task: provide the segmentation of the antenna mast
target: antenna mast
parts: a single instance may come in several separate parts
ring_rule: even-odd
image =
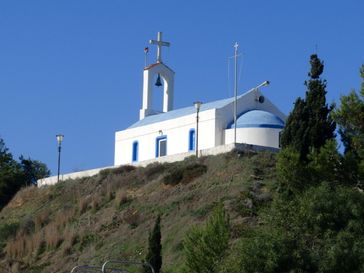
[[[234,144],[236,144],[236,137],[237,119],[237,88],[238,90],[237,81],[237,66],[238,46],[239,46],[237,42],[235,42],[234,47],[235,48],[234,55],[235,64],[234,67],[235,67],[234,72]]]

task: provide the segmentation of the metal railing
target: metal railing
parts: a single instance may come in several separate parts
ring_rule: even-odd
[[[75,266],[71,271],[71,273],[89,273],[102,272],[102,268],[101,267],[86,265],[82,265],[80,266]]]
[[[71,273],[94,273],[96,272],[101,273],[99,272],[106,273],[123,273],[128,272],[130,271],[125,268],[125,266],[129,267],[130,266],[149,267],[150,268],[152,273],[155,273],[154,268],[149,263],[145,262],[136,261],[120,260],[109,260],[104,263],[100,268],[99,266],[85,265],[75,266],[71,271]]]
[[[148,267],[151,269],[152,273],[156,273],[155,272],[153,268],[149,263],[145,262],[134,261],[122,260],[109,260],[104,263],[102,267],[102,271],[103,273],[107,273],[106,269],[107,270],[115,270],[115,268],[108,268],[108,265],[124,265],[129,266],[131,265],[143,267],[147,266]],[[120,273],[124,272],[128,272],[128,271],[124,269],[119,269],[122,270]],[[114,272],[115,271],[110,271],[110,273],[119,273],[118,271]]]

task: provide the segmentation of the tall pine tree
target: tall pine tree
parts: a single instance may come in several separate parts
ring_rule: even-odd
[[[350,175],[349,180],[364,189],[364,65],[361,65],[360,73],[362,80],[360,92],[351,91],[347,96],[342,96],[340,100],[341,104],[339,108],[334,112],[334,117],[339,126],[339,132],[345,148],[345,159],[344,164],[347,170],[346,173]]]
[[[362,65],[360,70],[360,74],[362,79],[361,88],[360,92],[351,91],[348,96],[342,96],[340,100],[341,102],[340,108],[335,111],[335,119],[339,125],[339,132],[341,136],[342,141],[345,147],[345,152],[353,152],[364,158],[364,65]]]
[[[318,149],[324,145],[326,141],[335,137],[335,132],[336,124],[332,119],[330,114],[333,109],[333,106],[328,106],[326,102],[326,80],[321,79],[320,77],[324,69],[324,64],[314,53],[310,58],[310,62],[311,68],[309,74],[310,79],[304,83],[307,88],[305,99],[299,98],[296,100],[294,108],[287,119],[285,128],[282,132],[281,141],[283,149],[284,148],[289,146],[298,151],[302,160],[306,160],[307,156],[311,149]]]
[[[148,252],[146,258],[146,262],[148,262],[153,268],[155,273],[159,273],[161,269],[162,263],[162,258],[161,253],[162,249],[161,240],[161,218],[162,217],[158,216],[155,223],[154,227],[152,231],[149,235],[149,239]],[[149,267],[145,267],[144,270],[145,273],[151,273],[151,269]]]

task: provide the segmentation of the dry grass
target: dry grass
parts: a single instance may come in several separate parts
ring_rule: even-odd
[[[129,200],[129,198],[126,193],[125,190],[118,190],[115,195],[115,206],[117,209],[121,207],[122,205],[127,203]]]
[[[75,228],[69,226],[68,225],[64,231],[64,236],[63,251],[63,255],[68,255],[72,253],[72,248],[77,242],[79,238],[79,236]]]
[[[123,220],[128,224],[130,228],[136,228],[139,224],[141,221],[141,216],[138,210],[130,208],[123,213]]]
[[[96,212],[100,207],[102,202],[102,198],[97,194],[93,194],[95,195],[92,195],[90,203],[90,206],[93,212]]]
[[[58,229],[60,229],[64,227],[74,218],[76,214],[76,210],[73,208],[68,208],[60,211],[55,215],[55,218],[53,222]]]
[[[7,242],[7,244],[5,248],[5,252],[7,257],[15,260],[24,257],[31,255],[31,254],[38,255],[44,250],[45,244],[45,240],[43,231],[39,231],[31,235],[23,234],[19,233],[15,238]]]
[[[186,231],[192,225],[203,221],[210,213],[210,205],[217,201],[222,200],[226,206],[233,222],[248,225],[242,220],[240,204],[244,204],[246,198],[240,194],[251,186],[254,181],[251,175],[257,173],[256,168],[264,168],[264,172],[259,172],[260,182],[267,183],[267,173],[269,173],[269,182],[273,180],[274,171],[268,167],[274,160],[257,155],[238,157],[235,153],[187,160],[183,162],[164,164],[154,164],[144,168],[128,168],[74,181],[66,181],[44,189],[30,190],[20,195],[25,201],[21,207],[7,208],[0,212],[0,221],[6,224],[16,219],[19,223],[19,232],[13,237],[9,237],[4,250],[6,257],[0,257],[0,263],[14,259],[20,262],[22,272],[69,272],[74,265],[87,263],[98,264],[108,259],[141,259],[140,253],[146,254],[148,231],[152,228],[156,215],[162,214],[163,271],[171,273],[179,269],[182,262],[181,255],[181,241]],[[182,169],[184,178],[175,185],[164,186],[163,179],[175,169]],[[24,269],[27,263],[39,269]],[[236,234],[239,235],[241,227],[237,225]],[[207,169],[200,168],[201,165],[207,166]],[[44,200],[50,200],[45,206]],[[191,168],[186,167],[192,165],[198,166]]]
[[[35,228],[35,232],[39,231],[40,230],[46,225],[47,225],[50,219],[49,220],[50,215],[50,211],[51,210],[47,209],[41,212],[36,215],[34,220]]]
[[[80,215],[86,212],[89,206],[90,200],[90,196],[84,196],[86,197],[82,197],[79,199],[78,206],[79,213]]]
[[[44,238],[48,249],[55,248],[59,247],[60,245],[63,241],[64,240],[63,235],[60,231],[55,224],[51,224],[47,226],[46,227],[44,231]]]
[[[19,262],[15,262],[11,267],[11,273],[21,273],[20,263]]]
[[[109,183],[106,184],[106,189],[105,193],[106,197],[106,200],[109,201],[113,200],[115,197],[115,190],[113,186],[114,185],[112,185]]]
[[[27,244],[26,245],[27,239],[26,241],[26,236],[22,235],[17,235],[15,238],[7,242],[7,243],[5,247],[5,251],[8,258],[9,257],[13,259],[17,259],[22,257],[26,254],[26,250]]]
[[[46,244],[43,231],[39,231],[39,232],[34,233],[29,240],[30,244],[28,249],[28,253],[33,253],[37,256],[41,254],[44,251]]]
[[[26,187],[21,190],[14,196],[13,200],[9,203],[9,207],[14,208],[20,207],[21,206],[25,203],[30,200],[33,200],[34,196],[39,192],[39,189],[36,187],[32,186],[30,187]]]

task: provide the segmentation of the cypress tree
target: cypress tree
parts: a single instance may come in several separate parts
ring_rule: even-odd
[[[324,64],[314,53],[310,58],[310,62],[311,68],[308,74],[309,80],[304,83],[307,88],[305,99],[299,98],[296,100],[294,108],[287,119],[285,128],[282,132],[281,141],[283,148],[290,146],[299,152],[301,160],[306,160],[307,156],[311,149],[318,149],[324,145],[326,141],[335,137],[335,132],[336,124],[332,119],[330,114],[333,109],[333,106],[328,106],[326,102],[326,80],[321,79],[320,77],[324,69]]]
[[[162,259],[161,252],[162,248],[161,241],[161,219],[160,215],[159,215],[156,220],[154,227],[152,231],[149,235],[149,239],[148,252],[145,260],[152,266],[155,272],[155,273],[159,273],[162,265]],[[145,273],[151,273],[151,271],[149,267],[145,267],[144,270]]]

